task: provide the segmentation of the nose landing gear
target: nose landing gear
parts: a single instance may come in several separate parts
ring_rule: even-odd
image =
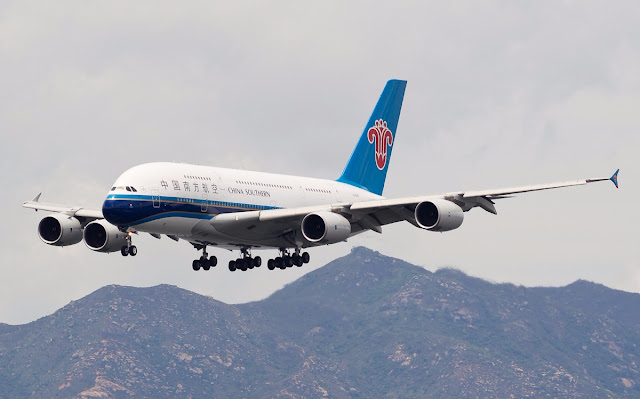
[[[122,256],[128,256],[126,255],[136,256],[137,254],[137,247],[133,245],[132,244],[132,232],[127,232],[125,237],[127,244],[126,246],[122,246],[120,251]]]

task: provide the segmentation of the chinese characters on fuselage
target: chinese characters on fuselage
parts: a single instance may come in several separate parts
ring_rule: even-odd
[[[205,183],[183,181],[183,186],[184,191],[189,192],[191,191],[207,193],[218,194],[218,188],[216,184],[209,185]],[[180,181],[176,180],[172,180],[173,190],[176,191],[181,191]],[[167,181],[163,179],[160,183],[164,190],[168,190],[168,185]],[[259,195],[261,194],[247,194],[250,195]],[[269,196],[267,192],[267,195],[261,195],[263,196]],[[255,191],[253,190],[247,190],[250,191]]]

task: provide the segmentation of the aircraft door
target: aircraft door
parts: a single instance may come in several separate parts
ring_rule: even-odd
[[[155,208],[160,208],[160,203],[159,190],[157,189],[152,189],[151,191],[152,195],[152,200],[154,209]]]

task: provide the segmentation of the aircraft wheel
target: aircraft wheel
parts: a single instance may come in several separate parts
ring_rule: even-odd
[[[243,259],[239,258],[236,261],[236,267],[241,270],[244,271],[248,270],[247,269]]]
[[[236,262],[232,260],[228,262],[230,263],[229,264],[228,266],[230,271],[232,272],[236,270]]]
[[[302,260],[304,264],[305,264],[309,263],[310,259],[310,256],[308,252],[304,252],[302,255]]]
[[[297,266],[297,267],[301,267],[303,264],[302,258],[298,255],[296,254],[292,256],[292,260],[293,264]]]
[[[267,262],[267,266],[269,270],[274,270],[275,268],[275,264],[273,259],[269,259]]]
[[[205,257],[201,257],[199,261],[202,268],[206,271],[210,269],[210,264],[207,258]]]
[[[254,267],[260,267],[262,263],[261,257],[259,256],[258,256],[253,259],[253,263]]]
[[[284,263],[286,267],[290,267],[293,266],[293,262],[290,256],[284,256],[283,259]]]
[[[248,257],[249,258],[245,258],[245,265],[247,269],[253,269],[254,267],[254,260],[252,258]]]
[[[135,246],[130,246],[128,250],[129,254],[129,255],[134,256],[138,255],[137,254],[137,247]]]
[[[192,267],[194,271],[198,271],[200,268],[200,264],[199,260],[193,260],[192,265]]]
[[[121,252],[122,256],[127,256],[128,254],[128,248],[126,246],[122,246],[124,247],[121,247]]]
[[[212,256],[209,258],[209,262],[211,267],[215,267],[217,264],[217,260],[216,256]]]
[[[285,267],[283,259],[280,257],[276,257],[274,261],[275,267],[279,268],[280,269],[284,269],[287,267]]]

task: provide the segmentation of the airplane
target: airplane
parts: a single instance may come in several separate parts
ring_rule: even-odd
[[[354,235],[369,231],[381,233],[384,225],[404,221],[421,229],[436,232],[450,231],[461,226],[465,213],[476,207],[496,215],[495,201],[526,192],[545,190],[610,180],[618,187],[618,170],[609,178],[586,179],[535,185],[398,198],[384,198],[382,194],[391,157],[407,81],[389,79],[340,177],[335,180],[329,180],[188,164],[160,162],[143,164],[130,168],[119,176],[109,191],[100,210],[39,202],[41,193],[31,201],[24,202],[23,207],[52,212],[38,223],[38,234],[42,241],[52,246],[68,246],[84,241],[88,248],[97,252],[108,253],[120,251],[123,256],[136,256],[137,248],[132,243],[132,234],[147,233],[158,239],[163,235],[175,240],[185,240],[203,254],[192,262],[192,270],[207,270],[217,265],[217,257],[208,255],[207,246],[240,251],[240,257],[228,263],[229,271],[253,269],[262,265],[261,256],[252,257],[252,249],[276,249],[279,255],[267,261],[269,270],[300,266],[310,261],[310,254],[301,250],[312,247],[343,242]]]

